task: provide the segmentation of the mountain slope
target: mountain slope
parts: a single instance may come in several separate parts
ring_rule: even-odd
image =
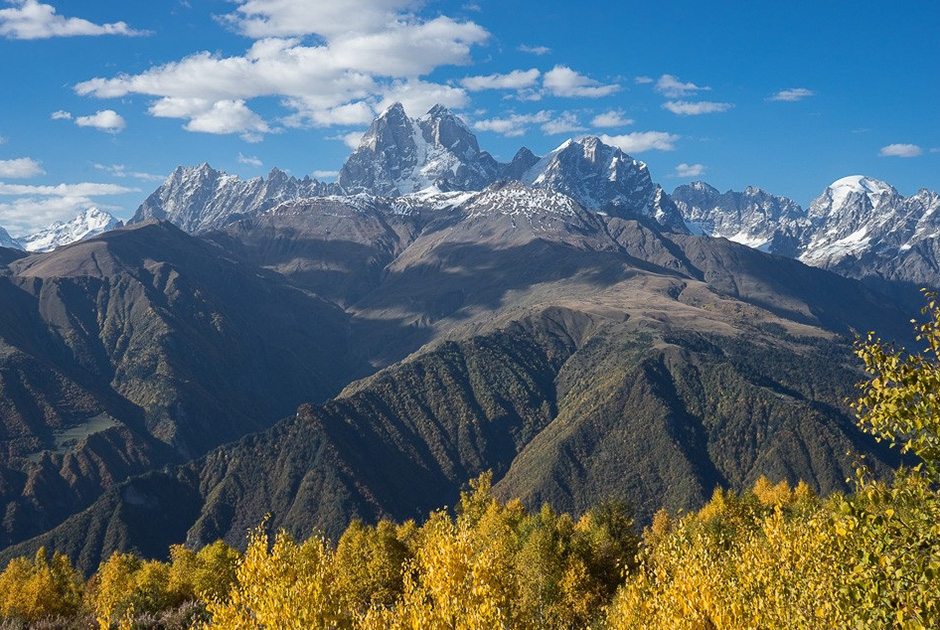
[[[157,190],[152,193],[140,206],[129,223],[133,224],[155,219],[168,221],[188,232],[195,233],[222,228],[242,218],[254,216],[284,201],[333,193],[335,187],[307,177],[300,180],[277,169],[273,169],[266,180],[260,177],[246,180],[216,170],[205,163],[195,167],[178,167]]]
[[[774,253],[799,259],[808,264],[829,269],[846,276],[861,279],[891,294],[909,299],[909,289],[923,286],[940,287],[940,260],[936,253],[940,236],[940,195],[924,189],[907,198],[887,183],[863,176],[849,176],[829,185],[805,211],[789,199],[773,196],[758,189],[748,188],[742,193],[731,191],[723,194],[701,182],[678,187],[672,195],[687,222],[695,229],[714,236],[720,236]]]
[[[663,196],[660,187],[653,183],[646,165],[625,154],[618,148],[606,145],[594,136],[576,140],[567,141],[529,168],[521,177],[522,182],[534,188],[543,188],[566,194],[588,209],[605,211],[609,214],[632,213],[653,218],[659,223],[670,228],[684,230],[684,224],[678,210]]]
[[[377,366],[402,361],[348,387],[335,401],[301,408],[296,416],[266,431],[216,449],[198,461],[124,485],[52,531],[5,552],[20,553],[53,542],[92,568],[96,559],[116,548],[150,549],[185,539],[196,545],[221,536],[235,544],[269,511],[274,525],[304,536],[315,526],[335,536],[351,518],[410,517],[453,501],[464,482],[485,469],[496,470],[499,492],[521,496],[533,504],[550,497],[559,509],[578,509],[592,499],[611,495],[632,502],[642,522],[664,502],[688,508],[701,504],[719,482],[742,488],[763,472],[805,480],[824,492],[841,488],[852,463],[847,448],[869,452],[875,470],[882,470],[880,450],[859,435],[842,404],[859,375],[841,335],[874,327],[888,336],[905,329],[908,317],[857,282],[723,240],[661,232],[654,221],[600,216],[553,192],[530,206],[511,203],[523,186],[494,187],[430,219],[396,257],[366,296],[348,307],[354,318],[354,346]],[[155,534],[143,514],[160,508],[175,491],[190,505],[178,522]],[[78,531],[115,532],[90,543]]]
[[[339,173],[337,184],[345,194],[367,193],[375,195],[393,197],[433,187],[441,191],[462,190],[480,190],[497,178],[501,167],[491,155],[480,150],[476,138],[459,118],[440,105],[434,107],[423,117],[416,119],[409,118],[400,103],[395,103],[374,120],[355,151],[348,158]]]
[[[19,239],[19,243],[24,250],[32,252],[47,252],[66,245],[101,234],[123,225],[110,214],[95,208],[91,208],[84,211],[71,221],[64,223],[58,222],[43,230]]]
[[[6,515],[0,536],[5,543],[32,536],[88,504],[107,487],[132,474],[194,457],[220,444],[269,426],[306,401],[323,401],[347,383],[353,370],[346,361],[347,317],[338,308],[287,285],[280,277],[233,261],[220,250],[163,222],[114,231],[46,254],[34,254],[10,262],[0,275],[4,307],[0,316],[0,498]]]
[[[22,247],[17,240],[12,238],[9,234],[4,228],[0,227],[0,247],[4,248],[15,249],[22,249]]]

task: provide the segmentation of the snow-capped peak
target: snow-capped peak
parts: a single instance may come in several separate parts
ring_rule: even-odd
[[[476,139],[465,123],[443,106],[435,106],[425,115],[418,119],[409,118],[400,104],[395,103],[375,119],[359,145],[343,166],[337,179],[338,186],[347,194],[366,192],[381,196],[395,197],[433,187],[441,191],[456,190],[480,190],[497,178],[501,166],[487,153],[480,150]]]
[[[828,186],[828,190],[834,207],[842,206],[851,194],[867,195],[875,206],[884,194],[898,194],[893,187],[882,181],[859,175],[854,175],[839,179]]]
[[[24,237],[20,241],[26,251],[35,252],[47,252],[68,244],[98,235],[123,225],[109,213],[96,208],[92,207],[82,212],[74,219],[68,222],[56,222],[46,229],[34,234]]]
[[[12,238],[9,234],[4,228],[0,227],[0,247],[15,249],[22,249],[22,246],[16,239]]]

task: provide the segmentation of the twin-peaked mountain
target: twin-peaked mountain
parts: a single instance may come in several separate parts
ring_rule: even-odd
[[[798,259],[808,264],[833,270],[841,274],[874,282],[897,281],[907,284],[940,287],[940,194],[924,189],[907,198],[887,183],[863,176],[849,176],[829,185],[805,210],[788,198],[774,196],[758,188],[748,188],[741,192],[722,193],[702,182],[678,187],[671,195],[692,229],[714,236],[720,236],[774,253]]]

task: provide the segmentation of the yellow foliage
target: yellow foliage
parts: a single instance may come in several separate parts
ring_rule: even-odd
[[[0,617],[16,617],[31,622],[47,617],[56,616],[66,616],[75,614],[81,606],[84,584],[81,576],[71,565],[68,558],[55,552],[50,559],[45,549],[41,547],[33,561],[23,558],[18,558],[11,561],[0,576]]]

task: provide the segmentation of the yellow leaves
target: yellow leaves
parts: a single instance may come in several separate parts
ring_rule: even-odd
[[[32,622],[48,616],[69,615],[76,613],[81,604],[84,584],[80,575],[74,570],[66,557],[55,552],[50,559],[45,549],[41,548],[37,553],[33,561],[23,558],[18,558],[11,561],[0,576],[0,617],[18,617]]]

